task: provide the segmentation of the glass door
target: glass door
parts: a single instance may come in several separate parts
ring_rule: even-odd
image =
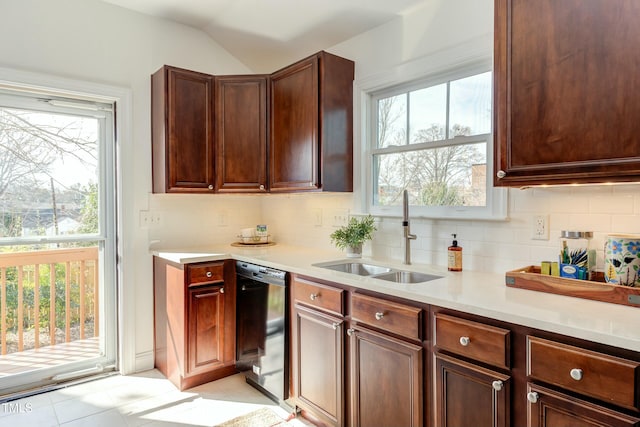
[[[116,294],[115,239],[115,156],[113,105],[85,99],[78,99],[27,91],[15,91],[0,89],[0,380],[0,395],[114,369],[116,350],[115,298]]]

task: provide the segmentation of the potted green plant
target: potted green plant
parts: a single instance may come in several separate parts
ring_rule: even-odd
[[[374,231],[377,229],[374,223],[374,218],[370,215],[361,218],[353,217],[350,218],[347,225],[335,230],[330,236],[332,242],[337,248],[346,250],[348,257],[360,257],[362,253],[362,244],[366,241],[372,239]]]

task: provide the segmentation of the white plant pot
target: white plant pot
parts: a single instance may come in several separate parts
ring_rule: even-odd
[[[346,256],[349,258],[361,258],[362,254],[362,244],[361,244],[357,246],[348,246],[346,249]]]

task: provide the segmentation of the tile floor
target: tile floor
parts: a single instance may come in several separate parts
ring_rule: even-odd
[[[88,426],[93,427],[144,426],[152,427],[161,426],[212,426],[268,405],[285,418],[288,413],[245,382],[244,376],[238,374],[180,392],[156,370],[152,370],[129,376],[116,375],[25,398],[0,405],[0,426],[40,427],[63,426],[67,427]],[[309,425],[296,418],[291,424],[301,427]]]

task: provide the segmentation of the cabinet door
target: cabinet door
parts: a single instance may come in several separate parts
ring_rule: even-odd
[[[360,328],[346,331],[350,336],[351,408],[352,426],[371,427],[394,427],[399,426],[414,427],[423,426],[423,351],[422,347],[364,329]]]
[[[208,370],[216,365],[225,363],[224,346],[225,304],[223,286],[210,286],[192,287],[188,289],[188,352],[187,357],[188,365],[187,374],[193,374]]]
[[[213,132],[213,77],[209,75],[167,66],[160,70],[152,76],[152,121],[154,192],[209,192],[213,190],[215,182]]]
[[[215,110],[217,178],[217,191],[222,192],[267,192],[267,161],[266,157],[267,137],[266,131],[267,127],[266,119],[267,97],[267,80],[265,76],[224,76],[215,78],[216,84],[216,106]]]
[[[572,427],[576,426],[609,427],[635,427],[640,426],[640,418],[634,417],[615,411],[554,391],[532,384],[528,384],[528,392],[527,396],[528,404],[528,427]]]
[[[509,376],[443,355],[435,354],[435,425],[442,427],[505,427],[510,425],[510,402],[509,398],[510,380]]]
[[[343,426],[344,402],[343,387],[344,381],[343,346],[343,323],[341,319],[327,315],[296,305],[294,311],[294,316],[292,340],[292,355],[295,396],[298,405],[302,408],[310,411],[337,426]]]
[[[273,74],[271,78],[270,139],[269,169],[271,191],[314,190],[320,188],[318,170],[319,166],[318,127],[319,114],[318,93],[318,60],[315,56]]]
[[[636,1],[618,0],[565,1],[551,0],[495,0],[495,96],[495,170],[502,178],[496,176],[494,184],[518,186],[533,184],[637,180],[640,172],[640,103],[637,95],[640,91],[640,62],[630,53],[640,51],[640,5]]]

